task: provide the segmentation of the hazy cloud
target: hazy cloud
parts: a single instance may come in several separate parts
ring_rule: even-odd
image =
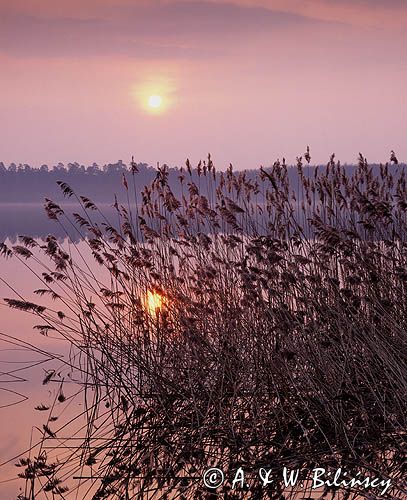
[[[407,2],[404,0],[289,0],[231,0],[233,4],[251,8],[256,7],[261,7],[272,10],[296,14],[297,15],[319,20],[341,22],[352,25],[387,28],[393,29],[400,28],[405,28],[407,25]],[[201,0],[180,0],[186,3],[195,2],[200,3]],[[220,0],[207,0],[217,4]],[[164,0],[163,1],[171,2],[174,0]]]
[[[109,18],[94,17],[84,18],[57,16],[51,19],[22,13],[10,12],[4,16],[0,33],[0,49],[7,52],[23,55],[49,56],[114,54],[145,58],[187,57],[214,56],[230,43],[232,47],[246,42],[247,39],[260,33],[271,33],[283,28],[297,25],[309,24],[311,21],[292,13],[278,12],[260,7],[247,7],[223,3],[197,2],[193,3],[171,2],[170,3],[149,5],[122,5],[116,10],[115,15]]]
[[[58,56],[120,55],[141,58],[168,58],[215,57],[219,52],[230,50],[261,34],[272,34],[283,27],[288,32],[313,22],[332,22],[385,29],[396,29],[407,26],[407,2],[403,0],[290,0],[231,0],[227,2],[216,0],[151,0],[147,1],[117,0],[52,0],[12,0],[0,2],[0,50],[12,54],[43,57]]]

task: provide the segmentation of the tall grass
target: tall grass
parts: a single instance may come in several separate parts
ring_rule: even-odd
[[[407,235],[407,208],[406,171],[392,154],[392,161],[374,172],[362,155],[351,176],[333,157],[325,168],[304,167],[302,157],[297,160],[297,182],[289,182],[289,166],[278,161],[269,169],[260,169],[256,175],[229,170],[217,174],[210,157],[193,170],[189,162],[179,173],[180,197],[176,197],[168,180],[168,168],[160,166],[152,184],[138,191],[136,166],[122,179],[128,202],[124,207],[115,203],[117,221],[105,220],[91,200],[77,196],[67,184],[59,183],[66,197],[75,198],[82,210],[72,216],[48,199],[46,213],[70,233],[73,225],[83,237],[96,263],[74,258],[50,235],[44,244],[25,236],[12,249],[2,245],[2,254],[44,266],[37,295],[52,297],[58,305],[51,308],[19,298],[6,299],[9,305],[39,316],[38,332],[66,339],[72,349],[68,360],[46,376],[44,383],[57,384],[59,403],[67,405],[66,380],[76,383],[86,405],[67,423],[54,419],[54,407],[40,409],[48,415],[35,456],[20,461],[26,483],[24,498],[34,498],[42,492],[62,497],[97,498],[216,498],[202,483],[202,472],[211,465],[233,472],[238,466],[256,475],[259,468],[302,468],[306,472],[319,465],[393,478],[393,497],[405,495],[403,451],[406,425]],[[215,492],[223,498],[302,498],[308,485],[285,491],[281,483],[270,490],[253,481],[248,492],[231,491],[229,482]],[[336,493],[345,498],[376,497],[374,492],[344,490]],[[326,489],[324,495],[333,499],[334,490]],[[66,438],[72,428],[77,441]],[[88,479],[67,481],[74,476]]]

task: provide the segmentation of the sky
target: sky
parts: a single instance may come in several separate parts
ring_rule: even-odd
[[[353,163],[361,151],[371,162],[387,161],[391,150],[395,150],[400,160],[407,161],[407,1],[401,0],[149,0],[0,0],[0,161],[38,165],[74,162],[102,164],[132,158],[154,165],[158,162],[180,167],[188,157],[195,164],[210,152],[219,170],[232,164],[238,169],[266,166],[284,156],[290,164],[310,146],[313,163],[325,163],[333,152],[344,163]]]

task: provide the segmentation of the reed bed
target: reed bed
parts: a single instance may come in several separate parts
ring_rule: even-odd
[[[4,256],[19,259],[26,265],[44,266],[38,276],[43,284],[35,293],[55,300],[55,308],[19,298],[7,298],[8,305],[34,314],[40,318],[37,330],[44,335],[65,339],[71,354],[43,379],[57,388],[55,404],[36,407],[46,415],[41,437],[29,457],[19,460],[20,475],[26,482],[23,498],[231,498],[310,498],[312,493],[305,480],[308,471],[318,465],[393,479],[389,498],[402,498],[406,493],[405,477],[407,282],[407,208],[406,171],[392,154],[391,162],[373,170],[362,155],[352,175],[332,157],[324,168],[309,167],[309,150],[298,160],[295,183],[289,181],[290,168],[283,161],[256,172],[217,172],[210,157],[193,169],[189,162],[179,172],[176,197],[166,166],[159,167],[151,185],[138,190],[136,165],[122,178],[128,204],[114,204],[118,220],[107,221],[92,201],[75,193],[65,182],[59,184],[66,197],[79,203],[78,213],[70,214],[49,199],[46,203],[47,214],[71,234],[73,227],[84,240],[95,262],[73,256],[51,235],[43,243],[23,235],[18,245],[0,247]],[[215,491],[204,486],[201,474],[212,465],[232,475],[238,467],[255,476],[260,468],[301,468],[305,486],[296,485],[288,491],[281,482],[267,489],[254,480],[246,491],[232,489],[229,481]],[[374,491],[327,488],[320,494],[326,498],[376,498]],[[84,404],[67,422],[55,412],[80,395]]]

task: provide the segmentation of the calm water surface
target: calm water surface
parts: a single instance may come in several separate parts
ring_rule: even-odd
[[[62,363],[54,358],[69,355],[66,342],[43,336],[32,327],[40,322],[35,316],[10,308],[4,304],[3,298],[20,298],[18,293],[26,300],[47,305],[47,299],[34,294],[33,290],[44,287],[37,277],[22,263],[15,258],[7,259],[0,257],[0,451],[0,498],[16,498],[25,482],[15,476],[24,469],[15,467],[18,455],[28,456],[27,450],[31,444],[38,441],[48,413],[37,411],[33,408],[43,403],[48,406],[56,398],[57,384],[42,385],[42,381],[48,370],[57,368]],[[15,244],[18,235],[31,235],[40,240],[52,233],[62,241],[64,246],[68,246],[65,232],[56,222],[48,219],[41,205],[0,204],[0,241],[10,246]],[[79,396],[69,404],[55,409],[55,413],[63,412],[58,421],[59,425],[71,415],[78,413],[82,404]],[[76,244],[70,245],[74,252],[78,249],[92,261],[88,248],[78,235],[70,235]],[[41,352],[33,352],[29,344],[35,345]],[[106,205],[103,213],[109,213],[113,210]],[[74,212],[78,207],[71,207]]]

